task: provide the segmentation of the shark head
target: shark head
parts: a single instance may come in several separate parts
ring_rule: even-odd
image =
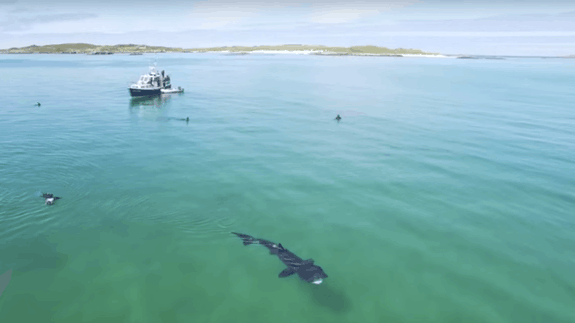
[[[314,284],[318,285],[322,283],[324,279],[328,277],[321,267],[314,264],[314,261],[310,259],[303,262],[302,266],[299,268],[298,273],[302,280]]]

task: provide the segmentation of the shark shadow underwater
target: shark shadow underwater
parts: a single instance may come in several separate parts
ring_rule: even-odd
[[[264,246],[269,249],[271,255],[276,255],[288,267],[279,273],[278,277],[281,278],[290,276],[297,273],[301,280],[318,285],[322,283],[324,278],[328,277],[321,267],[314,264],[314,260],[312,259],[303,260],[288,250],[284,248],[281,244],[277,244],[267,240],[254,238],[254,237],[244,234],[231,232],[242,239],[245,246],[253,244],[259,244]]]

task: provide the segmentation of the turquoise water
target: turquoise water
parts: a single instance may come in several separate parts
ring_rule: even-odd
[[[165,54],[158,57],[159,66],[171,74],[172,84],[186,88],[185,93],[151,100],[131,100],[126,87],[146,71],[152,56],[0,55],[0,161],[0,275],[12,268],[11,279],[0,298],[0,322],[440,322],[575,322],[575,282],[575,60],[546,59],[466,60],[422,58],[336,57],[276,55]],[[278,279],[283,264],[258,246],[244,247],[231,230],[278,242],[305,259],[312,258],[330,275],[320,286],[306,284],[294,276]],[[40,191],[63,197],[51,206],[45,206]],[[190,117],[189,123],[169,118]]]

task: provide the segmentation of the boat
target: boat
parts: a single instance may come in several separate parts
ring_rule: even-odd
[[[161,93],[164,94],[179,93],[183,93],[184,91],[184,89],[180,87],[176,88],[178,89],[171,89],[173,88],[167,89],[161,89]]]
[[[141,75],[137,83],[131,85],[129,88],[130,95],[133,97],[158,95],[162,94],[162,90],[171,89],[170,77],[163,72],[159,73],[156,68],[155,63],[152,67],[151,65],[149,74]]]

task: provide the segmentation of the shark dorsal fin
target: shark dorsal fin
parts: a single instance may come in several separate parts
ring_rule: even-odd
[[[279,249],[284,250],[286,249],[281,245],[283,244],[279,243],[278,244]]]

